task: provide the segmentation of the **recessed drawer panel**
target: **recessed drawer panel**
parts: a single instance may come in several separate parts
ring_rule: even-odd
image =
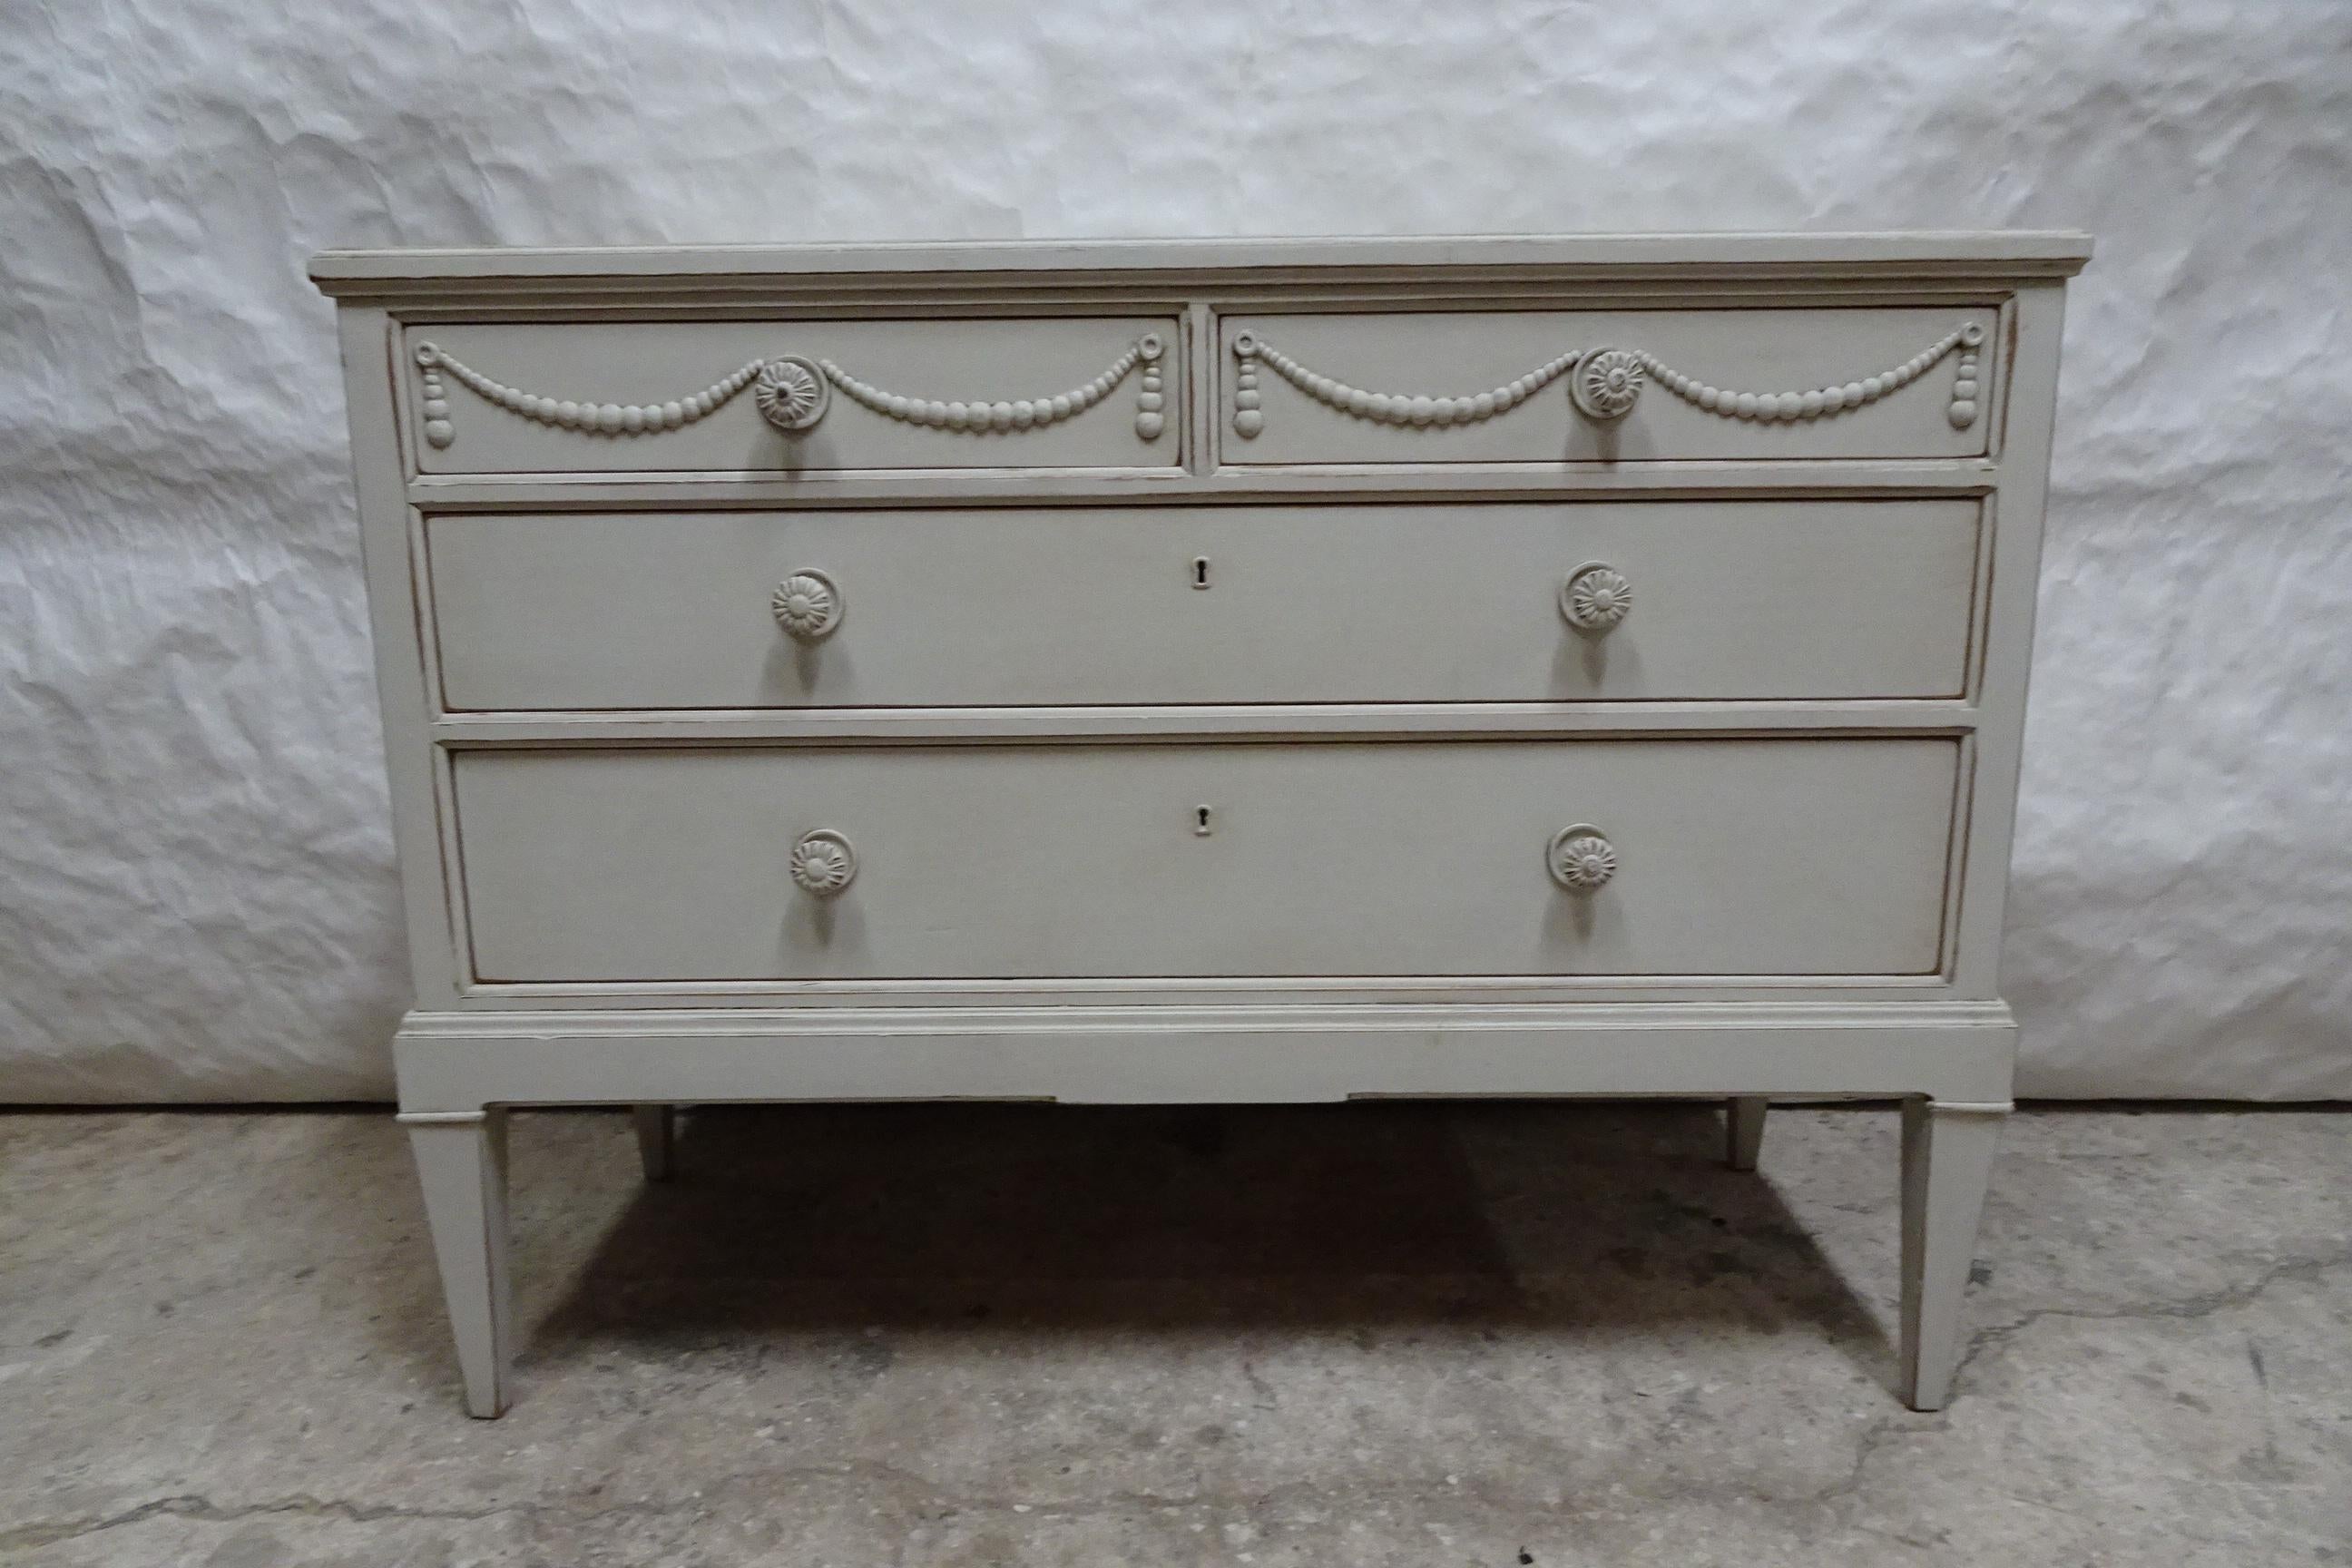
[[[1959,305],[1897,309],[1660,310],[1234,315],[1221,321],[1219,449],[1226,465],[1629,462],[1660,459],[1946,458],[1984,455],[1996,412],[1998,310]]]
[[[459,752],[454,781],[476,973],[484,982],[631,982],[920,977],[1445,975],[1898,975],[1937,971],[1958,745],[1946,738],[904,748]]]
[[[717,470],[808,472],[914,468],[1169,468],[1180,463],[1182,356],[1177,318],[1172,317],[414,324],[404,331],[414,452],[425,473]]]
[[[445,700],[454,710],[1955,697],[1965,688],[1980,508],[1973,499],[1951,500],[1229,508],[434,517],[427,528]]]

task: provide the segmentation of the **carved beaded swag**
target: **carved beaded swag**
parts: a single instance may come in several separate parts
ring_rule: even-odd
[[[1971,322],[1956,329],[1899,365],[1868,377],[1803,391],[1757,394],[1717,388],[1675,370],[1644,350],[1606,346],[1564,353],[1494,389],[1475,394],[1433,395],[1367,391],[1312,370],[1251,331],[1235,333],[1231,348],[1237,363],[1233,428],[1244,438],[1255,437],[1265,426],[1257,369],[1261,363],[1313,400],[1351,416],[1400,427],[1440,428],[1482,422],[1507,413],[1565,374],[1573,405],[1590,419],[1609,423],[1632,411],[1646,382],[1654,379],[1674,395],[1711,414],[1759,423],[1812,420],[1873,404],[1914,382],[1956,349],[1960,353],[1947,416],[1955,428],[1968,428],[1979,416],[1978,350],[1985,337],[1982,325]]]
[[[774,429],[792,435],[806,433],[825,418],[834,388],[868,410],[903,423],[976,435],[1012,434],[1057,426],[1092,408],[1141,367],[1133,427],[1139,441],[1155,442],[1167,428],[1163,343],[1157,332],[1138,338],[1094,379],[1049,396],[1005,400],[924,398],[884,390],[846,372],[834,361],[788,353],[751,361],[698,392],[658,404],[627,405],[562,400],[499,383],[426,342],[414,351],[421,379],[423,437],[438,450],[457,438],[443,373],[493,404],[541,423],[589,435],[611,437],[657,434],[698,422],[753,386],[759,413]],[[1890,370],[1844,383],[1800,391],[1753,393],[1719,388],[1680,372],[1644,350],[1610,346],[1565,353],[1493,389],[1473,394],[1439,395],[1376,392],[1356,387],[1306,366],[1252,331],[1236,333],[1231,346],[1237,364],[1231,421],[1237,435],[1253,439],[1265,427],[1258,370],[1261,363],[1317,402],[1349,416],[1404,428],[1442,428],[1484,422],[1513,410],[1565,375],[1572,405],[1590,420],[1612,423],[1633,411],[1647,382],[1710,414],[1762,424],[1815,420],[1873,404],[1912,384],[1948,355],[1958,353],[1947,415],[1955,429],[1972,426],[1980,409],[1979,354],[1985,329],[1969,321]]]
[[[1152,331],[1134,341],[1098,376],[1067,391],[1039,397],[992,401],[924,398],[887,391],[849,374],[833,361],[790,353],[751,361],[698,392],[658,404],[613,404],[559,399],[502,384],[455,359],[435,342],[419,342],[414,353],[422,381],[424,438],[437,450],[450,447],[457,437],[442,377],[445,371],[485,400],[533,421],[584,434],[609,437],[654,435],[698,423],[730,402],[747,387],[756,387],[755,403],[765,422],[782,433],[799,435],[815,427],[828,413],[833,387],[868,410],[904,423],[977,435],[1014,433],[1056,426],[1096,406],[1140,366],[1134,426],[1139,440],[1155,442],[1166,429],[1165,342]]]

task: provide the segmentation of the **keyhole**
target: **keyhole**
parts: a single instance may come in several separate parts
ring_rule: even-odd
[[[1210,587],[1209,575],[1209,562],[1207,557],[1198,557],[1192,562],[1192,587],[1197,590],[1204,590]]]
[[[1196,807],[1194,832],[1196,836],[1206,837],[1212,834],[1211,819],[1212,808],[1208,805],[1202,805]]]

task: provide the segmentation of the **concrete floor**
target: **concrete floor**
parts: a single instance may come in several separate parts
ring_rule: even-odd
[[[1896,1118],[1888,1110],[1777,1110],[1758,1176],[1723,1171],[1712,1112],[1674,1106],[1366,1104],[1219,1111],[1012,1107],[797,1108],[705,1113],[687,1125],[677,1185],[642,1187],[624,1116],[521,1115],[513,1129],[521,1352],[517,1407],[500,1423],[465,1420],[405,1146],[384,1113],[30,1113],[0,1121],[0,1559],[13,1568],[77,1565],[870,1564],[1730,1565],[2352,1563],[2352,1117],[2308,1112],[2035,1112],[2013,1118],[1987,1220],[1970,1351],[1951,1410],[1919,1416],[1893,1399]]]

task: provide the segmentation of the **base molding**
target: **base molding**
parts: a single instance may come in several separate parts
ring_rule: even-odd
[[[904,1008],[646,1009],[410,1013],[394,1041],[403,1112],[412,1115],[468,1114],[492,1105],[976,1099],[1109,1103],[1302,1102],[1364,1098],[1598,1096],[1925,1098],[1965,1110],[2007,1108],[2017,1030],[2000,1002],[1872,1005],[1651,1004]]]

